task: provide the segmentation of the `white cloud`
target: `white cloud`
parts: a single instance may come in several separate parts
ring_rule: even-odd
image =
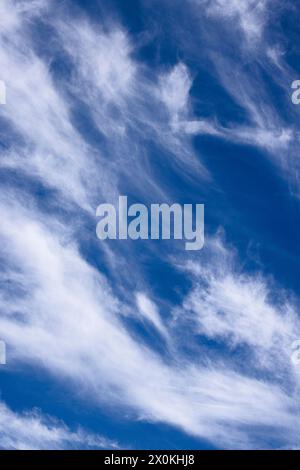
[[[159,312],[155,304],[142,292],[138,292],[136,295],[136,301],[140,314],[154,326],[163,336],[167,338],[168,334],[166,329],[161,320]]]
[[[273,44],[264,35],[264,30],[269,18],[270,3],[266,0],[189,0],[193,5],[192,11],[198,12],[199,32],[193,31],[199,43],[205,44],[205,49],[198,52],[194,44],[184,45],[200,60],[209,58],[210,67],[223,90],[228,93],[235,103],[245,114],[245,123],[235,122],[224,125],[223,119],[218,117],[218,110],[213,117],[198,120],[191,116],[186,121],[181,123],[181,130],[193,135],[202,134],[217,136],[236,143],[250,145],[267,151],[274,161],[284,172],[285,177],[295,179],[295,165],[294,161],[299,138],[297,129],[291,124],[291,120],[287,121],[274,99],[273,86],[279,86],[286,95],[286,112],[290,107],[290,97],[287,92],[287,84],[291,83],[293,76],[289,66],[284,61],[284,42],[279,39]],[[218,27],[206,32],[205,22],[216,18],[222,19],[223,24],[220,35]],[[240,41],[236,33],[236,28],[242,31],[245,41]],[[277,2],[273,2],[274,14],[277,9]],[[269,84],[265,81],[265,76],[269,76]]]
[[[48,220],[42,222],[37,213],[31,213],[19,206],[8,205],[2,200],[1,212],[4,222],[1,226],[1,247],[10,258],[10,267],[6,271],[6,286],[14,284],[16,288],[14,296],[1,295],[0,335],[7,343],[11,352],[7,360],[9,368],[18,362],[35,363],[57,378],[68,377],[70,389],[80,389],[82,394],[99,404],[105,402],[131,409],[144,419],[172,424],[193,435],[211,440],[221,446],[228,447],[256,446],[255,432],[249,434],[248,426],[271,426],[275,432],[280,421],[280,428],[285,430],[287,440],[297,425],[297,415],[292,412],[294,402],[284,390],[270,381],[265,382],[234,371],[234,365],[219,360],[207,367],[209,357],[205,356],[195,362],[188,362],[172,348],[173,364],[165,362],[159,354],[144,346],[141,340],[134,339],[122,323],[119,313],[125,308],[110,290],[104,278],[83,260],[75,246],[67,242],[65,230]],[[249,331],[249,306],[264,315],[268,330],[255,329],[253,335],[257,335],[256,345],[268,340],[275,325],[270,325],[275,314],[259,297],[248,300],[245,294],[247,287],[233,282],[230,292],[216,295],[216,302],[225,304],[225,320],[220,322],[213,310],[213,300],[208,294],[203,307],[212,309],[212,326],[203,315],[205,327],[202,331],[208,336],[214,336],[219,332],[225,338],[235,328],[237,336],[242,334],[242,325],[246,323]],[[263,320],[259,315],[255,314],[253,322]],[[248,309],[244,315],[240,313],[240,309]],[[248,288],[253,289],[253,283],[248,282]],[[149,315],[149,302],[146,307]]]
[[[234,142],[259,147],[275,155],[280,150],[287,150],[295,136],[293,130],[282,123],[274,108],[263,91],[259,92],[252,81],[242,71],[240,77],[232,77],[232,67],[228,66],[225,59],[219,60],[216,56],[214,64],[219,74],[219,78],[224,87],[231,93],[233,97],[247,112],[252,122],[248,125],[233,125],[229,127],[220,124],[216,118],[214,120],[205,118],[198,120],[193,116],[190,92],[192,85],[192,80],[186,65],[179,63],[160,78],[160,96],[169,113],[170,125],[173,131],[179,136],[205,134],[225,139]]]
[[[160,195],[164,192],[152,178],[146,177],[149,172],[147,149],[144,144],[145,137],[159,144],[172,163],[192,169],[194,174],[205,174],[195,156],[189,138],[184,135],[174,135],[174,129],[169,127],[169,120],[163,115],[159,81],[150,69],[143,67],[132,57],[134,49],[126,32],[117,25],[94,26],[84,17],[68,21],[68,14],[61,6],[57,12],[49,2],[39,2],[39,8],[35,8],[35,2],[30,2],[19,8],[13,8],[14,4],[11,0],[4,0],[1,5],[3,16],[9,18],[0,32],[0,66],[3,79],[7,86],[7,106],[0,108],[0,113],[14,134],[6,151],[2,151],[1,166],[14,169],[28,177],[38,178],[46,187],[54,188],[64,200],[64,204],[75,204],[92,214],[100,199],[115,201],[119,193],[119,180],[125,176],[128,186],[133,185],[145,197],[154,192]],[[180,110],[188,96],[190,82],[186,67],[181,63],[170,76],[168,90],[164,95],[172,109],[173,114]],[[45,14],[52,29],[52,55],[46,59],[39,56],[32,38],[30,26],[33,16]],[[82,103],[85,107],[88,119],[94,127],[90,134],[97,132],[98,143],[94,146],[89,135],[82,135],[75,124],[74,108]],[[50,66],[57,52],[64,54],[71,68],[68,80],[56,80]],[[182,86],[178,100],[178,89],[174,92],[174,84],[180,80]],[[170,103],[175,96],[178,105]],[[146,176],[142,182],[140,177],[142,173]],[[126,166],[121,164],[126,159]]]
[[[170,71],[162,76],[160,80],[160,91],[161,99],[167,108],[170,114],[170,118],[173,125],[177,124],[179,120],[183,118],[188,111],[189,101],[189,95],[192,83],[187,67],[183,63],[179,63],[170,70]]]
[[[0,449],[11,450],[49,450],[72,449],[82,449],[86,448],[97,449],[114,449],[118,448],[118,444],[100,436],[89,433],[82,429],[72,431],[63,423],[48,416],[43,416],[40,412],[36,411],[17,413],[8,408],[4,403],[0,401],[0,434],[1,438],[0,445]]]
[[[188,320],[193,322],[196,334],[201,334],[208,338],[223,342],[229,347],[248,346],[248,360],[255,361],[254,366],[271,369],[274,380],[281,377],[281,373],[288,374],[293,381],[295,370],[291,362],[291,346],[293,341],[300,336],[300,324],[296,308],[291,302],[286,293],[279,294],[277,288],[277,301],[272,300],[272,289],[261,275],[254,276],[245,274],[236,269],[236,265],[230,252],[224,251],[224,247],[219,240],[210,241],[210,250],[212,250],[212,257],[210,265],[203,265],[193,262],[188,262],[184,268],[192,275],[194,287],[186,298],[183,304],[183,311],[177,312],[178,320]]]
[[[2,271],[3,288],[0,300],[0,335],[9,345],[8,368],[23,363],[37,365],[58,381],[67,382],[71,391],[96,402],[132,411],[140,418],[174,425],[186,432],[226,447],[258,446],[257,433],[261,427],[270,426],[274,433],[283,431],[287,442],[298,428],[297,402],[279,379],[276,369],[268,366],[273,379],[258,379],[237,367],[235,359],[225,362],[219,357],[204,355],[193,360],[182,354],[176,340],[182,332],[161,319],[158,308],[145,294],[127,294],[131,305],[137,301],[141,321],[148,319],[160,332],[173,338],[168,361],[133,335],[122,321],[122,313],[132,308],[113,292],[104,276],[84,259],[73,236],[74,226],[38,211],[29,198],[12,191],[1,195],[0,253],[8,260]],[[8,86],[8,104],[2,112],[19,135],[22,146],[13,145],[4,157],[4,164],[16,168],[20,173],[41,179],[45,185],[53,187],[59,192],[61,207],[69,209],[70,216],[76,212],[68,206],[69,201],[91,211],[95,187],[107,197],[118,193],[118,171],[145,195],[164,192],[153,179],[144,156],[144,138],[152,139],[184,165],[186,175],[191,168],[198,175],[189,135],[199,132],[223,134],[227,132],[215,123],[194,120],[190,107],[191,78],[186,66],[180,63],[158,80],[132,58],[132,47],[126,33],[119,28],[96,29],[82,19],[71,25],[50,16],[58,42],[77,68],[69,83],[57,87],[49,71],[49,65],[36,54],[28,34],[24,13],[13,10],[7,0],[2,5],[10,18],[1,34],[0,65]],[[225,262],[222,275],[207,271],[208,286],[196,281],[193,290],[184,303],[183,314],[192,313],[196,320],[198,331],[210,339],[222,338],[229,350],[233,344],[245,343],[255,351],[260,348],[260,359],[269,358],[265,345],[270,345],[277,327],[281,333],[281,352],[292,335],[298,333],[293,310],[285,327],[277,308],[266,299],[267,285],[249,277],[236,277]],[[80,135],[71,120],[72,92],[87,105],[98,129],[107,137],[104,156]],[[262,133],[273,126],[266,126],[265,109],[257,113],[252,95],[244,94],[240,100]],[[290,379],[294,376],[286,352],[282,359]],[[234,96],[236,82],[231,83],[227,68],[226,85]],[[51,447],[54,438],[47,426],[42,428]],[[194,343],[193,331],[187,329],[184,334]],[[266,320],[267,329],[258,328],[263,316]],[[167,120],[161,110],[163,102],[168,113]],[[258,365],[264,371],[265,363],[262,359]],[[272,140],[270,136],[263,135],[263,140]],[[10,412],[3,408],[3,415],[8,416]],[[250,138],[244,129],[243,139]],[[128,269],[126,262],[124,272],[127,277]]]
[[[11,124],[16,133],[15,140],[21,137],[23,145],[16,146],[2,156],[2,166],[17,167],[25,172],[39,177],[52,187],[58,188],[69,199],[74,200],[88,208],[82,182],[86,173],[83,156],[86,151],[86,147],[72,127],[66,107],[55,88],[46,66],[33,52],[23,31],[26,24],[24,17],[21,23],[18,11],[12,9],[11,3],[5,0],[2,6],[3,10],[5,6],[4,18],[6,13],[15,15],[15,21],[12,21],[11,28],[0,32],[0,44],[2,45],[0,55],[0,65],[2,72],[2,76],[7,85],[7,105],[1,110],[2,114]]]
[[[104,34],[100,26],[94,27],[83,18],[77,23],[75,19],[70,25],[62,21],[56,21],[55,24],[57,31],[63,42],[64,48],[72,59],[74,65],[79,74],[76,78],[80,80],[80,85],[84,85],[81,90],[81,96],[84,102],[89,95],[98,100],[98,107],[103,109],[110,102],[119,106],[126,105],[126,98],[136,91],[134,89],[136,82],[137,66],[131,57],[133,48],[125,31],[118,27],[111,26],[110,30]],[[102,99],[98,98],[100,93]]]
[[[261,39],[263,33],[263,29],[266,21],[267,13],[268,0],[190,0],[202,9],[205,8],[206,14],[210,16],[221,17],[224,21],[229,20],[231,25],[235,28],[237,24],[244,36],[249,46]]]

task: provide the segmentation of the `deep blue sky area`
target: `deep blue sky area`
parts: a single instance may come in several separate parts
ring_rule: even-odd
[[[299,303],[300,294],[299,201],[299,105],[292,102],[292,83],[300,78],[300,2],[273,0],[68,0],[64,2],[45,0],[3,0],[0,10],[0,81],[5,84],[6,96],[0,104],[0,217],[0,339],[6,343],[6,364],[0,365],[0,448],[11,449],[260,449],[299,448],[299,365],[293,354],[300,336]],[[127,195],[129,204],[205,204],[205,244],[200,251],[186,251],[183,240],[98,240],[96,208],[101,203],[118,204],[119,195]]]

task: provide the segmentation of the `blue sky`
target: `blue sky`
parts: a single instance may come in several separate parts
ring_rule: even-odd
[[[0,106],[1,139],[0,198],[0,257],[1,261],[0,338],[7,346],[7,364],[0,366],[0,447],[7,449],[274,449],[299,447],[299,401],[300,367],[291,360],[293,342],[300,339],[299,302],[300,292],[298,227],[299,217],[299,107],[292,103],[292,81],[300,79],[299,2],[268,0],[67,0],[63,2],[44,0],[2,0],[0,7],[0,79],[6,83],[6,104]],[[96,235],[96,207],[103,202],[117,204],[119,195],[127,195],[130,203],[205,204],[205,247],[199,252],[186,252],[182,241],[100,241]]]

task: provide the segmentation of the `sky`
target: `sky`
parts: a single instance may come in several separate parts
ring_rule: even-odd
[[[293,360],[294,342],[300,339],[300,253],[298,227],[300,220],[299,125],[300,107],[292,103],[292,82],[300,79],[299,0],[74,0],[0,0],[0,78],[6,85],[6,105],[0,105],[0,286],[0,339],[6,343],[6,364],[0,366],[0,449],[296,449],[300,447],[300,361]],[[100,203],[117,204],[120,195],[126,195],[130,204],[205,204],[205,244],[201,251],[186,251],[181,240],[98,240],[96,209]]]

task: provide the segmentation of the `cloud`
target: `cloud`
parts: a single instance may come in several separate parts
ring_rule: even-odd
[[[246,144],[266,150],[277,157],[278,151],[288,151],[296,136],[293,129],[284,124],[271,101],[264,87],[257,86],[257,79],[249,76],[242,68],[232,77],[232,71],[234,66],[230,59],[222,58],[215,54],[213,60],[220,84],[229,92],[232,97],[247,113],[250,123],[242,125],[237,123],[225,126],[218,121],[218,117],[198,119],[195,117],[192,109],[193,105],[190,95],[190,91],[193,83],[190,72],[185,64],[181,62],[176,65],[167,73],[161,76],[160,83],[160,96],[169,113],[170,125],[173,131],[178,135],[208,135],[230,141],[239,144]]]
[[[155,304],[142,292],[138,292],[136,295],[136,301],[140,314],[156,328],[164,337],[168,338],[168,334],[166,329],[162,322],[157,308]]]
[[[63,41],[65,50],[72,59],[73,65],[78,73],[76,78],[79,82],[80,87],[83,82],[90,85],[81,88],[81,93],[83,101],[92,96],[97,97],[100,92],[102,99],[98,102],[99,109],[103,108],[110,103],[114,104],[121,107],[126,105],[126,99],[136,92],[135,88],[138,70],[137,65],[132,58],[132,54],[134,49],[126,32],[122,30],[120,26],[110,25],[108,32],[104,32],[100,26],[94,27],[86,19],[81,18],[77,23],[75,19],[70,25],[62,21],[55,20],[54,24],[58,34]]]
[[[256,447],[260,427],[269,426],[276,432],[278,425],[285,430],[287,441],[298,425],[291,395],[276,383],[276,369],[272,381],[248,377],[243,371],[237,372],[233,364],[216,359],[207,367],[209,356],[188,361],[173,349],[171,363],[167,362],[127,330],[119,314],[125,307],[111,291],[105,279],[81,257],[75,245],[67,241],[64,229],[49,220],[45,221],[21,206],[4,205],[2,200],[1,212],[4,216],[1,228],[1,246],[11,262],[4,273],[7,290],[3,291],[1,302],[0,335],[7,343],[11,352],[7,360],[10,367],[19,362],[39,365],[55,378],[68,378],[71,389],[76,390],[80,384],[81,393],[99,405],[104,403],[130,409],[143,419],[171,424],[193,435],[208,439],[222,447]],[[212,315],[199,317],[204,325],[202,332],[210,338],[221,334],[225,341],[231,334],[237,341],[245,323],[251,347],[269,342],[275,327],[281,326],[284,334],[283,321],[273,324],[276,313],[264,303],[263,294],[247,297],[246,292],[256,284],[248,280],[246,285],[231,281],[231,290],[224,294],[214,292],[216,305],[209,291],[203,289],[203,307]],[[142,297],[142,312],[153,315],[153,306]],[[252,335],[248,329],[251,323],[266,321],[267,331],[259,322]],[[225,289],[224,283],[219,285],[212,279],[211,288]],[[214,308],[224,309],[221,320]],[[11,284],[15,286],[13,297],[10,288]],[[249,427],[256,428],[251,434]]]
[[[216,17],[228,22],[235,28],[237,24],[245,39],[250,47],[255,43],[260,40],[263,33],[264,26],[266,21],[267,13],[268,0],[190,0],[202,9],[204,8],[207,15]]]
[[[118,444],[100,436],[89,433],[82,429],[76,431],[72,431],[63,423],[48,416],[44,416],[37,410],[29,412],[17,413],[8,408],[4,403],[0,401],[0,433],[1,439],[0,448],[7,450],[49,450],[72,449],[114,449],[118,448]]]
[[[232,254],[224,249],[219,240],[209,241],[216,261],[207,266],[192,262],[188,262],[186,266],[187,271],[192,275],[194,282],[194,287],[185,300],[183,306],[184,311],[179,314],[183,319],[187,318],[192,321],[195,327],[195,334],[201,334],[208,338],[226,343],[227,346],[234,348],[246,346],[249,358],[254,357],[253,367],[269,368],[274,375],[274,379],[279,378],[286,373],[292,378],[294,374],[294,369],[290,361],[291,353],[291,344],[300,334],[300,325],[297,309],[285,293],[274,287],[272,288],[259,273],[255,276],[243,273],[236,269]],[[278,293],[276,301],[272,297],[272,289]]]
[[[133,57],[134,48],[128,33],[118,25],[113,24],[96,27],[82,17],[70,20],[65,10],[59,10],[62,20],[51,8],[49,2],[39,2],[40,8],[48,8],[47,24],[53,28],[50,57],[40,57],[30,34],[36,2],[17,3],[23,8],[12,9],[16,3],[7,0],[0,5],[8,19],[0,33],[0,66],[7,84],[8,98],[6,108],[0,110],[2,118],[10,128],[6,149],[2,153],[2,169],[13,168],[20,179],[30,178],[43,184],[43,190],[55,189],[56,211],[45,210],[33,190],[19,190],[14,181],[1,195],[0,255],[6,261],[1,265],[0,335],[9,345],[8,368],[34,364],[75,395],[79,389],[85,407],[91,403],[131,413],[136,418],[173,425],[187,433],[225,447],[258,447],[266,444],[270,435],[279,436],[283,443],[291,442],[299,428],[299,413],[295,388],[297,373],[290,363],[287,350],[290,339],[299,335],[295,307],[285,298],[281,308],[269,299],[271,288],[263,277],[235,274],[226,247],[213,246],[212,253],[218,260],[216,265],[186,265],[185,270],[187,281],[192,281],[193,287],[180,306],[169,306],[184,321],[166,321],[160,314],[159,303],[151,300],[151,288],[147,285],[127,291],[125,300],[119,296],[118,284],[113,286],[101,271],[105,268],[98,258],[100,246],[90,245],[75,234],[79,224],[83,235],[86,212],[91,215],[100,198],[114,200],[125,180],[129,192],[147,199],[169,194],[158,177],[154,180],[149,142],[176,168],[184,169],[183,177],[205,174],[192,147],[192,136],[198,132],[271,146],[275,134],[282,145],[289,139],[272,106],[263,100],[265,94],[256,90],[256,82],[249,80],[245,91],[240,83],[244,74],[232,79],[231,61],[225,63],[222,85],[249,114],[249,123],[243,127],[221,126],[217,119],[195,119],[190,94],[193,76],[183,62],[156,74]],[[51,427],[39,417],[36,426],[45,435],[44,446],[66,446],[73,441],[79,446],[92,442],[61,426]],[[144,337],[131,330],[123,319],[128,312],[139,320],[142,329],[146,321],[151,322],[159,334],[172,339],[163,344],[167,358],[145,343]],[[133,285],[141,283],[139,263],[129,264],[127,248],[120,254],[108,248],[112,270],[122,285],[127,280],[129,267]],[[59,49],[70,66],[70,75],[58,81],[50,66]],[[255,368],[242,368],[238,357],[230,354],[233,348],[247,345],[247,360],[259,359]],[[2,415],[21,428],[25,415],[16,416],[2,404]],[[196,335],[208,341],[223,342],[223,349],[206,351]],[[90,124],[88,132],[77,124],[78,106]],[[6,446],[33,445],[22,436],[14,444],[12,428]],[[196,354],[191,357],[181,350],[185,339]],[[240,19],[241,7],[231,2],[231,15]],[[215,269],[221,254],[225,256],[221,272]],[[216,71],[222,70],[222,60],[216,60]],[[267,426],[268,436],[262,435]]]
[[[264,152],[282,172],[283,177],[290,182],[298,184],[298,168],[296,156],[299,138],[299,133],[295,124],[297,111],[291,104],[289,89],[295,74],[285,57],[287,50],[285,33],[281,28],[279,19],[283,11],[287,11],[293,6],[288,2],[284,9],[276,2],[271,3],[273,8],[271,16],[268,1],[247,0],[243,1],[203,0],[188,0],[178,16],[175,8],[171,10],[173,14],[172,32],[187,57],[192,57],[198,68],[196,69],[203,84],[208,87],[211,75],[215,96],[206,96],[204,90],[195,87],[194,99],[197,104],[197,116],[192,112],[193,102],[186,99],[189,109],[176,125],[176,131],[190,136],[205,135],[226,140],[238,145],[250,145]],[[189,40],[180,20],[181,16],[190,18],[190,27],[193,40]],[[195,72],[187,71],[190,81]],[[203,112],[200,105],[202,101],[204,105]],[[225,103],[224,111],[220,103]],[[202,67],[206,69],[203,74]],[[207,109],[211,110],[209,115]]]
[[[1,114],[8,124],[13,137],[8,143],[8,149],[2,153],[2,168],[12,168],[22,172],[28,177],[35,177],[41,180],[47,187],[56,189],[64,199],[79,205],[88,212],[92,210],[91,206],[97,183],[95,175],[97,166],[95,155],[88,144],[78,133],[72,124],[71,111],[71,103],[64,94],[64,90],[55,84],[49,70],[49,66],[35,53],[29,32],[31,16],[37,14],[39,10],[35,10],[35,3],[28,3],[27,8],[20,8],[24,4],[19,4],[19,8],[14,9],[10,1],[6,0],[2,3],[3,17],[11,18],[0,34],[1,51],[0,56],[0,64],[2,71],[2,77],[7,86],[7,101],[6,106],[1,108]]]
[[[5,136],[5,148],[2,152],[1,167],[23,173],[25,178],[35,178],[47,188],[56,190],[57,199],[63,198],[65,206],[78,206],[92,215],[100,200],[116,200],[120,192],[119,187],[126,178],[128,190],[132,188],[146,198],[150,192],[159,195],[166,192],[150,176],[148,147],[144,141],[159,145],[165,156],[175,168],[185,166],[186,171],[199,176],[206,174],[195,155],[190,137],[184,133],[176,133],[163,109],[160,75],[141,65],[133,56],[136,50],[128,34],[120,25],[111,23],[95,26],[83,15],[68,21],[69,11],[61,6],[57,9],[48,2],[28,3],[18,3],[19,8],[13,8],[14,2],[5,0],[2,4],[3,17],[9,18],[0,34],[0,65],[3,79],[7,86],[7,105],[0,109],[0,113],[9,131]],[[189,79],[187,69],[180,63],[167,80],[163,95],[171,108],[174,96],[174,80],[182,80],[181,100],[188,99]],[[47,12],[47,24],[51,31],[51,47],[43,57],[38,51],[40,45],[33,41],[32,25],[37,17],[44,25],[44,12]],[[61,55],[69,68],[66,76],[56,77],[52,65]],[[82,119],[89,123],[88,130],[82,123]],[[175,97],[178,101],[178,89]]]
[[[188,110],[189,100],[189,94],[192,83],[187,67],[182,63],[177,63],[168,73],[163,75],[160,80],[160,89],[161,99],[170,113],[170,118],[171,122],[175,127],[179,119],[182,119]]]

